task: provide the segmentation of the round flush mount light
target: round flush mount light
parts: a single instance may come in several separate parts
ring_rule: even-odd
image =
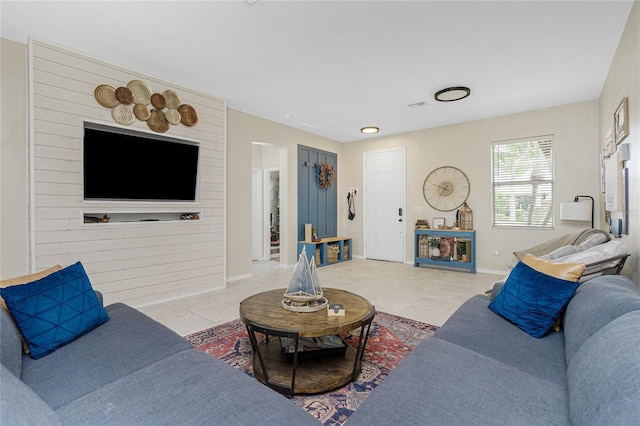
[[[457,101],[465,98],[470,95],[470,89],[467,87],[459,86],[457,87],[452,87],[446,88],[437,92],[434,96],[435,100],[442,102],[448,102]]]
[[[364,127],[361,129],[361,133],[366,134],[372,134],[380,132],[378,127],[370,126],[366,126],[368,127]]]

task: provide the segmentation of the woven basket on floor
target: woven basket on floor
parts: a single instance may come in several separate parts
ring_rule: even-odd
[[[330,263],[334,263],[338,261],[339,247],[338,245],[329,244],[328,246],[327,244],[327,262]]]

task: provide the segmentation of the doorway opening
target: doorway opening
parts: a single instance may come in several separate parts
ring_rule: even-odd
[[[287,247],[281,242],[286,241],[286,174],[286,148],[268,143],[253,142],[252,147],[252,257],[254,264],[272,263],[274,267],[279,267],[286,259]],[[262,266],[259,270],[265,270]]]

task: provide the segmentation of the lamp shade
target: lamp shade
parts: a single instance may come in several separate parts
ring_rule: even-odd
[[[591,221],[592,219],[591,207],[588,203],[574,202],[564,202],[560,204],[560,220],[585,221]]]

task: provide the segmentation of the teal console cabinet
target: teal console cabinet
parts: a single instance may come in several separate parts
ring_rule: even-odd
[[[414,249],[415,258],[414,263],[415,268],[421,265],[433,267],[453,268],[467,270],[471,273],[476,273],[475,245],[475,231],[450,230],[430,229],[423,229],[419,230],[415,230]],[[444,258],[433,254],[433,248],[429,240],[436,242],[442,238],[448,238],[453,239],[454,243],[452,250],[452,256]],[[464,252],[464,256],[458,253]]]

